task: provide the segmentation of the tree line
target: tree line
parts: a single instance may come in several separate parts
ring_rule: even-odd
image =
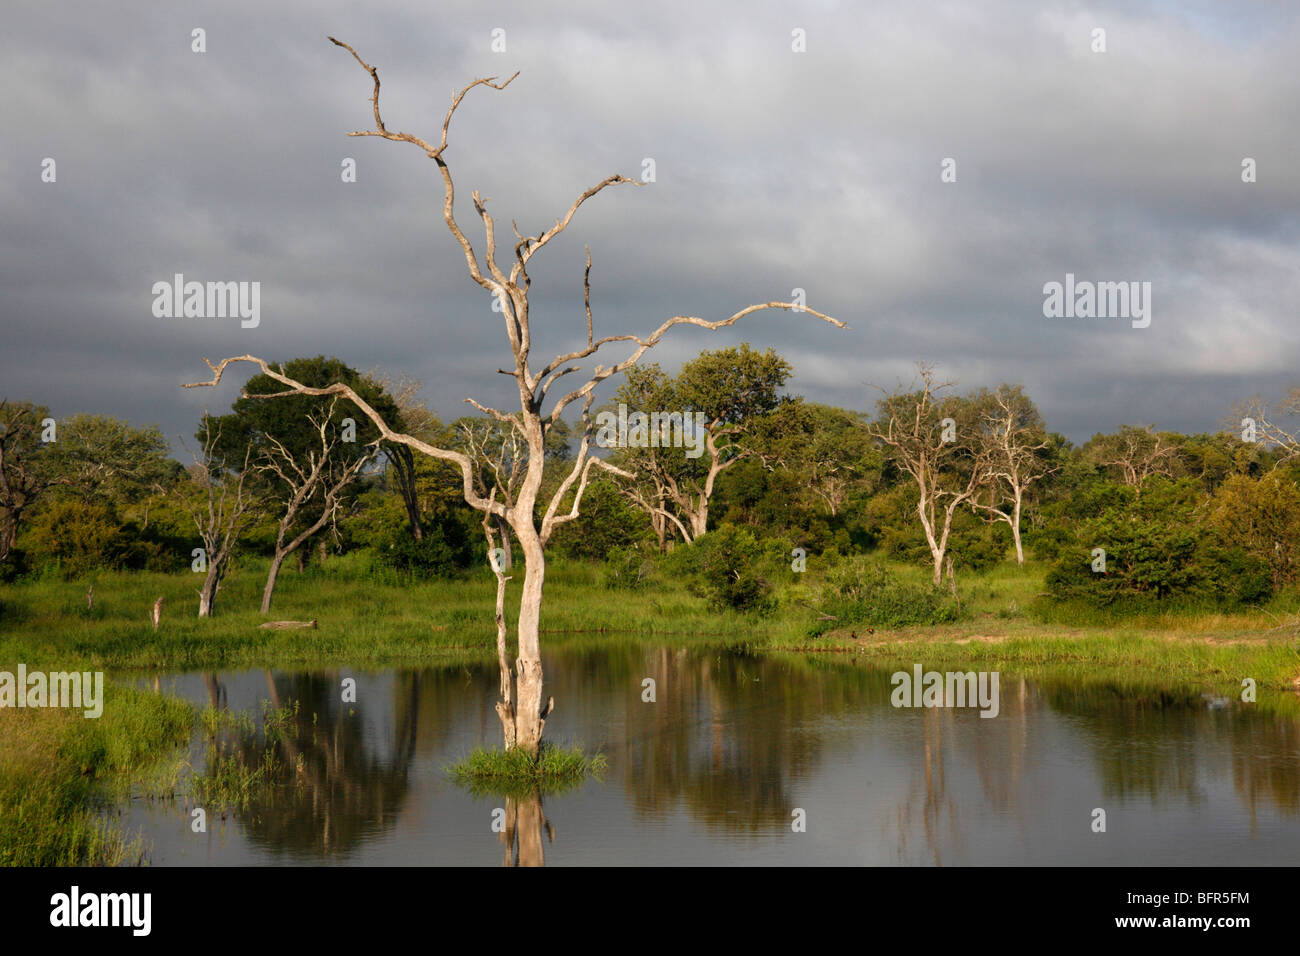
[[[671,377],[655,364],[630,368],[605,409],[624,405],[624,414],[687,409],[690,445],[635,433],[602,453],[609,470],[591,480],[576,518],[556,532],[554,550],[570,558],[609,562],[691,546],[720,526],[814,557],[873,553],[925,565],[935,586],[962,570],[978,572],[1002,561],[1043,563],[1052,597],[1097,603],[1193,596],[1221,605],[1264,601],[1300,575],[1300,441],[1260,402],[1245,406],[1240,429],[1185,435],[1132,423],[1078,445],[1049,430],[1023,386],[1007,383],[964,392],[923,365],[911,385],[881,392],[872,413],[835,407],[787,393],[792,366],[776,352],[742,346],[703,352]],[[203,415],[190,442],[188,467],[169,457],[167,441],[157,427],[137,428],[110,416],[81,414],[56,421],[37,403],[0,403],[0,569],[7,576],[53,573],[76,577],[96,568],[203,571],[198,615],[212,614],[221,582],[239,550],[269,558],[261,610],[269,614],[279,573],[290,559],[300,571],[343,551],[362,551],[391,573],[447,576],[487,564],[508,573],[519,549],[506,520],[466,505],[457,468],[385,439],[352,401],[337,395],[284,395],[275,379],[257,374],[225,415]],[[318,387],[345,381],[393,426],[468,456],[475,493],[513,507],[528,456],[511,427],[482,414],[444,422],[418,400],[418,383],[377,372],[361,374],[338,359],[316,356],[280,365],[293,380]],[[542,500],[551,499],[571,472],[576,431],[561,420],[546,433]],[[572,491],[559,496],[560,511],[572,504]]]

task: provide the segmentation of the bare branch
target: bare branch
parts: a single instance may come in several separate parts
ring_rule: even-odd
[[[468,457],[459,452],[434,446],[416,437],[394,431],[374,408],[352,388],[344,383],[337,383],[323,387],[309,387],[272,368],[265,360],[249,354],[222,359],[216,366],[208,359],[203,359],[214,374],[210,381],[184,384],[184,388],[213,387],[219,384],[227,367],[236,362],[248,362],[260,368],[263,374],[287,387],[290,392],[251,396],[255,398],[270,398],[285,394],[298,394],[319,396],[340,395],[351,401],[373,422],[384,440],[408,446],[431,457],[455,463],[461,468],[465,501],[476,509],[504,515],[504,510],[500,504],[489,502],[474,491],[471,462]]]

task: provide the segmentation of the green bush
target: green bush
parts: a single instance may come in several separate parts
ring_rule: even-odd
[[[684,573],[692,592],[704,597],[716,608],[765,613],[773,609],[772,586],[762,572],[765,563],[765,547],[750,530],[724,525],[698,538],[691,546],[675,548],[666,564]]]
[[[35,516],[25,533],[24,543],[27,560],[35,567],[43,564],[54,565],[64,577],[73,578],[95,567],[113,568],[122,566],[127,543],[120,523],[110,507],[103,504],[61,500],[55,502]]]
[[[1062,547],[1045,580],[1049,597],[1058,602],[1077,602],[1090,607],[1137,613],[1169,607],[1230,607],[1266,601],[1273,592],[1272,574],[1266,557],[1226,543],[1202,522],[1202,497],[1193,479],[1148,479],[1140,496],[1130,489],[1112,499],[1113,503],[1094,517],[1077,523],[1073,538]],[[1105,570],[1093,571],[1094,548],[1105,549]]]
[[[822,610],[837,619],[833,621],[818,620],[810,628],[810,636],[816,636],[831,628],[858,625],[888,628],[949,623],[961,619],[960,603],[950,594],[926,585],[916,585],[899,582],[883,564],[858,558],[841,561],[829,571],[821,596]]]
[[[469,543],[455,534],[448,535],[445,531],[454,529],[454,525],[433,525],[424,529],[423,538],[417,541],[406,527],[389,536],[386,546],[379,548],[377,553],[382,563],[400,573],[425,577],[450,577],[469,565],[471,558]]]

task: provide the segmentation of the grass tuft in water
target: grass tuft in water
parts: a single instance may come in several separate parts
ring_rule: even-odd
[[[602,753],[586,754],[580,746],[559,747],[543,743],[536,758],[519,747],[507,750],[477,748],[463,759],[447,768],[448,775],[474,792],[487,792],[541,789],[554,792],[577,784],[589,777],[598,777],[607,769],[608,761]]]

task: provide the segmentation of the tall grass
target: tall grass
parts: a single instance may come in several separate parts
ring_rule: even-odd
[[[80,712],[52,708],[7,710],[0,714],[4,732],[0,737],[0,865],[23,866],[116,865],[141,862],[145,850],[139,837],[122,832],[106,814],[111,802],[132,789],[147,795],[166,796],[174,792],[193,720],[193,709],[183,701],[114,685],[106,686],[104,710],[100,719],[85,719]]]

